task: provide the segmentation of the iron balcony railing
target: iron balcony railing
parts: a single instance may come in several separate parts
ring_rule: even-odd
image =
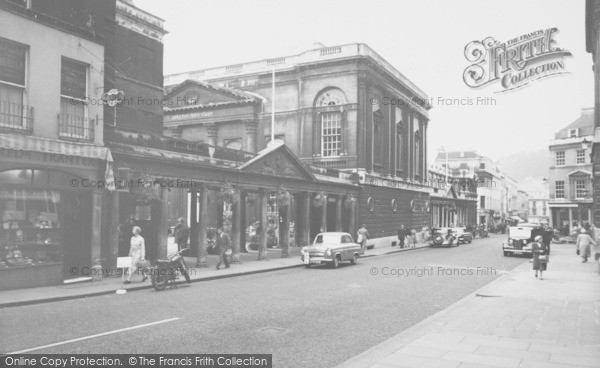
[[[59,131],[59,137],[79,140],[94,141],[94,120],[83,117],[82,116],[66,114],[58,114],[57,118]]]
[[[0,101],[0,128],[7,128],[31,133],[33,131],[34,111],[33,107],[5,101]]]
[[[324,157],[320,157],[316,156],[311,158],[302,158],[301,160],[306,164],[320,167],[338,169],[345,169],[356,168],[357,156],[346,156]]]

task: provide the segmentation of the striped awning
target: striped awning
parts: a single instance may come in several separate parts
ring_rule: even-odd
[[[89,143],[72,142],[19,134],[4,134],[0,133],[0,148],[18,150],[74,156],[96,159],[107,162],[105,174],[105,179],[109,190],[114,190],[113,159],[110,151],[108,147],[96,145]]]

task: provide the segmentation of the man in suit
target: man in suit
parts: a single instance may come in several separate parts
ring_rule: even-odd
[[[178,250],[180,250],[187,247],[188,240],[189,236],[189,228],[186,224],[185,218],[180,217],[177,224],[174,229],[174,241],[178,246]]]
[[[406,238],[409,234],[409,230],[405,228],[404,224],[401,224],[400,228],[398,231],[398,237],[400,248],[404,248],[405,244],[405,240]]]
[[[215,267],[218,271],[222,262],[223,262],[226,268],[230,267],[227,251],[231,249],[230,246],[230,240],[228,236],[222,228],[218,228],[218,234],[216,242],[217,249],[219,250],[219,261]]]

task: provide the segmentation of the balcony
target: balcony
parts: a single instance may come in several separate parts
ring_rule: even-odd
[[[0,128],[5,128],[29,133],[33,133],[33,121],[34,111],[33,107],[27,106],[6,101],[0,101]]]
[[[322,157],[302,158],[301,161],[306,164],[309,165],[320,167],[337,169],[341,170],[346,169],[355,169],[357,162],[357,156],[337,156],[335,157]]]
[[[81,116],[66,114],[58,114],[57,118],[59,131],[58,132],[59,137],[76,140],[93,141],[94,139],[94,120],[85,118]]]

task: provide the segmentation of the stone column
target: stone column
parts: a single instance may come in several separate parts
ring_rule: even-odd
[[[198,206],[198,194],[195,189],[191,189],[189,193],[189,197],[190,219],[190,246],[193,252],[199,257],[199,251],[198,228]]]
[[[350,233],[353,237],[353,239],[356,239],[356,231],[357,233],[356,226],[356,207],[358,204],[356,201],[349,209],[349,231]]]
[[[569,237],[572,230],[573,218],[573,210],[570,206],[568,209],[569,213],[569,222],[568,226],[569,232]]]
[[[200,213],[198,220],[198,228],[197,235],[198,243],[197,262],[196,267],[208,267],[207,259],[206,238],[206,234],[208,222],[208,188],[202,184],[198,192],[199,199]]]
[[[371,173],[373,169],[373,107],[375,100],[374,90],[372,86],[367,86],[366,118],[365,122],[366,126],[366,130],[365,141],[366,139],[365,150],[366,170]],[[379,101],[380,107],[381,105],[381,101]]]
[[[360,75],[358,79],[358,100],[357,123],[357,141],[356,145],[357,159],[357,168],[366,168],[366,152],[367,144],[366,133],[367,117],[370,103],[369,98],[371,98],[367,95],[366,78],[364,75]]]
[[[217,137],[218,139],[218,127],[214,124],[210,124],[206,126],[207,132],[207,143],[210,145],[217,146],[218,144]]]
[[[116,266],[116,261],[118,257],[120,237],[119,236],[120,214],[119,201],[120,197],[120,193],[115,190],[112,194],[112,198],[110,218],[110,226],[109,245],[110,243],[109,255],[110,259],[107,259],[103,267],[111,268]]]
[[[247,194],[245,190],[240,190],[239,212],[240,214],[240,248],[242,252],[246,252],[246,230],[247,226],[246,211],[246,194]]]
[[[383,142],[375,142],[375,146],[382,144],[383,146],[383,166],[382,175],[392,176],[390,169],[391,165],[390,150],[391,145],[390,144],[391,134],[390,130],[391,122],[390,104],[384,105],[381,101],[380,104],[383,113],[382,130],[382,134]],[[391,93],[387,91],[383,93],[390,95]]]
[[[280,207],[280,211],[283,211],[283,220],[281,224],[281,243],[282,253],[281,258],[289,258],[290,256],[289,252],[290,236],[289,237],[290,230],[291,204],[291,197],[289,203],[281,208]]]
[[[235,195],[236,197],[231,207],[232,209],[232,239],[232,263],[240,263],[240,255],[241,233],[241,226],[240,228],[241,220],[241,196],[239,190]]]
[[[587,210],[588,214],[588,222],[591,224],[589,225],[593,225],[592,210],[590,206]]]
[[[268,192],[264,189],[260,189],[259,192],[258,199],[260,214],[260,222],[259,245],[258,260],[267,260],[267,242],[268,220],[267,216],[268,196]]]
[[[158,240],[157,248],[157,254],[160,259],[164,259],[167,257],[168,249],[168,232],[169,206],[168,204],[169,188],[161,188],[161,193],[160,214],[160,218],[158,226],[157,236]]]
[[[253,152],[253,153],[257,152],[257,129],[258,123],[254,120],[245,120],[244,123],[245,123],[246,135],[245,144],[244,149],[249,152]]]
[[[342,230],[342,212],[343,200],[341,195],[337,195],[336,202],[336,231],[341,232]]]
[[[321,230],[326,232],[327,230],[328,232],[327,225],[327,209],[328,201],[328,197],[326,194],[326,198],[324,202],[321,206],[322,217],[321,220]]]
[[[301,222],[302,226],[299,230],[299,245],[304,246],[309,245],[311,240],[310,237],[310,227],[311,223],[310,221],[311,201],[311,193],[305,192],[301,194],[301,200],[299,201],[301,210],[300,217],[302,218]]]
[[[91,230],[91,239],[90,243],[91,247],[91,265],[93,266],[96,262],[97,259],[101,259],[101,237],[102,193],[100,190],[92,190],[92,214],[91,219],[92,223]]]

